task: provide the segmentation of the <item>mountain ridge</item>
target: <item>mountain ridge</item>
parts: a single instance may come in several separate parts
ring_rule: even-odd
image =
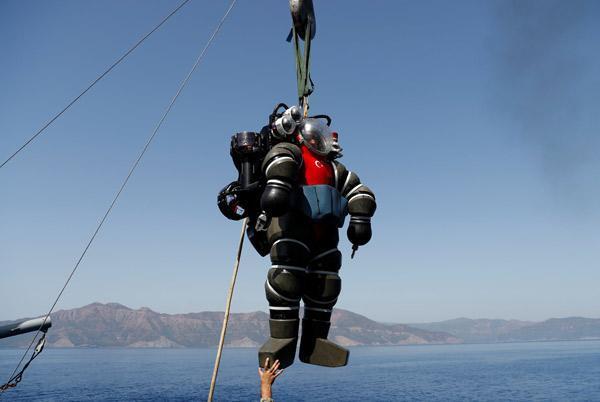
[[[571,340],[600,339],[600,319],[579,317],[552,318],[539,322],[518,320],[512,319],[508,320],[502,319],[471,319],[462,317],[456,319],[427,323],[417,323],[407,324],[412,327],[426,330],[447,332],[461,339],[466,343],[526,342],[531,341],[548,341]]]
[[[55,347],[129,347],[144,348],[165,347],[170,348],[215,346],[219,337],[224,312],[210,311],[175,314],[158,313],[146,307],[133,309],[118,303],[99,303],[95,302],[79,308],[57,311],[52,314],[53,326],[48,333],[48,345]],[[391,345],[449,343],[458,343],[462,341],[447,333],[424,330],[401,324],[388,325],[379,323],[361,315],[337,308],[333,314],[330,338],[345,346],[372,345]],[[268,313],[258,311],[247,313],[231,313],[226,341],[227,347],[257,347],[268,338]],[[0,341],[0,347],[20,347],[26,344],[26,337],[14,337]]]
[[[55,347],[115,347],[162,348],[209,347],[215,346],[219,337],[224,312],[208,311],[172,314],[160,313],[145,306],[135,310],[119,303],[101,303],[95,302],[82,307],[57,311],[52,314],[53,326],[48,333],[48,345]],[[427,344],[486,343],[600,339],[600,319],[580,317],[552,318],[539,322],[518,320],[457,318],[438,322],[405,324],[381,323],[359,314],[341,309],[333,309],[331,339],[345,346],[385,346]],[[268,338],[268,314],[260,311],[245,313],[232,313],[225,345],[231,347],[258,347]],[[0,347],[25,347],[30,340],[26,335],[0,340]],[[10,323],[4,320],[0,325]]]

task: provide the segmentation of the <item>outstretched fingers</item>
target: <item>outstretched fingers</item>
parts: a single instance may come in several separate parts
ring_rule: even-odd
[[[273,365],[269,369],[271,373],[276,373],[280,366],[280,361],[278,360],[276,360]]]
[[[282,374],[284,370],[280,368],[281,364],[279,360],[275,360],[275,361],[269,368],[270,358],[266,357],[263,368],[259,367],[258,372],[261,379],[266,379],[270,377],[271,381],[275,379]]]

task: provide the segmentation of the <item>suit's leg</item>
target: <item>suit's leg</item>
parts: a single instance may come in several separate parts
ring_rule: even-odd
[[[307,232],[306,223],[302,224],[298,217],[291,214],[278,218],[274,218],[269,227],[268,233],[269,243],[271,245],[270,256],[272,264],[268,272],[265,289],[270,311],[270,337],[259,351],[259,365],[263,367],[267,356],[271,363],[278,359],[283,369],[293,363],[296,351],[299,322],[299,304],[303,293],[306,274],[306,267],[311,252],[305,242]]]
[[[299,357],[302,362],[331,367],[343,366],[347,364],[349,354],[348,350],[332,342],[327,340],[330,327],[330,322],[333,308],[341,291],[341,279],[338,273],[341,267],[342,259],[341,253],[337,248],[338,239],[337,228],[330,228],[331,233],[326,238],[312,254],[308,267],[308,273],[303,296],[304,306],[303,329]]]

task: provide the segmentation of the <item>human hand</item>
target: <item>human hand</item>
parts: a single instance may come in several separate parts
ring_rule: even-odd
[[[279,360],[275,360],[271,367],[269,367],[269,358],[266,358],[264,366],[269,368],[264,369],[259,367],[258,370],[261,381],[261,398],[271,398],[271,387],[277,377],[283,373],[283,369],[279,370],[280,364]]]

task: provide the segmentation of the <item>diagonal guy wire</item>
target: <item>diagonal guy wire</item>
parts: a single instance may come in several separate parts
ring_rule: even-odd
[[[232,0],[228,8],[196,60],[193,66],[181,83],[177,91],[147,141],[144,147],[127,174],[119,189],[88,242],[63,286],[32,340],[10,377],[11,379],[20,366],[34,342],[43,326],[55,307],[86,254],[110,213],[127,184],[130,178],[155,137],[172,108],[175,102],[185,87],[194,72],[202,60],[204,56],[235,4],[237,0]]]
[[[140,39],[119,58],[100,75],[93,81],[78,95],[69,102],[60,112],[55,115],[31,137],[19,148],[10,155],[5,161],[0,164],[0,169],[3,167],[32,142],[47,128],[64,113],[84,95],[93,87],[107,75],[130,54],[138,47],[186,4],[191,0],[185,0],[175,8],[172,12],[165,17],[150,31]]]

